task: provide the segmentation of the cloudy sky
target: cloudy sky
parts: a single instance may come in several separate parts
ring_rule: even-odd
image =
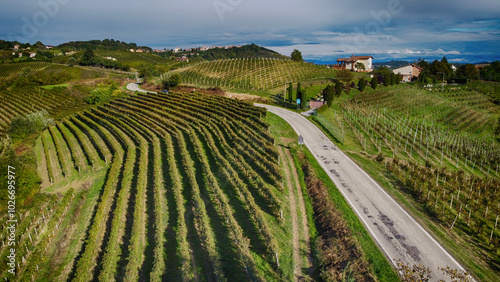
[[[452,62],[471,62],[500,60],[500,0],[325,0],[290,0],[286,1],[268,0],[119,0],[15,0],[0,0],[0,39],[34,43],[39,40],[46,44],[55,45],[69,41],[111,38],[157,48],[189,47],[253,43],[270,48],[288,56],[293,49],[299,49],[307,60],[334,61],[339,57],[354,55],[371,55],[378,61],[397,59],[413,60],[420,58],[432,59],[446,57]]]

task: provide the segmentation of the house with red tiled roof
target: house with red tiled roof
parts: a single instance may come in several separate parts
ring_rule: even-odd
[[[372,71],[373,67],[373,57],[371,56],[355,56],[353,55],[349,58],[338,58],[337,60],[338,64],[343,66],[346,68],[344,69],[360,72],[368,72]],[[364,69],[359,66],[361,66],[360,64],[364,65]]]

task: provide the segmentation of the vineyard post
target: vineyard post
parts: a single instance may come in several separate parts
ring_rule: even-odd
[[[496,221],[493,229],[492,230],[490,237],[490,245],[493,237],[494,232],[496,229],[498,222],[499,215],[497,213]]]

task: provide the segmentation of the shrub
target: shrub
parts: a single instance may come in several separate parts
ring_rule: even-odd
[[[358,83],[358,87],[360,92],[363,92],[366,86],[366,82],[364,78],[361,78]]]
[[[163,76],[162,77],[162,87],[167,90],[173,87],[175,87],[179,85],[181,81],[181,75],[178,73],[174,73]]]
[[[51,118],[46,110],[36,112],[32,113],[26,116],[18,116],[13,119],[10,126],[9,131],[10,136],[14,139],[23,139],[29,136],[37,133],[42,131],[49,125],[53,124],[54,122],[53,118]]]
[[[372,80],[371,81],[371,87],[374,89],[376,89],[378,84],[378,81],[377,76],[373,76]]]

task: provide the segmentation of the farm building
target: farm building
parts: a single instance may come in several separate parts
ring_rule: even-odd
[[[371,56],[355,56],[353,55],[349,58],[338,58],[337,61],[339,65],[346,69],[355,71],[360,72],[364,72],[362,71],[368,72],[372,71],[372,67],[373,57]],[[358,63],[362,63],[364,67],[364,71],[363,69],[358,67]]]
[[[410,65],[395,69],[392,71],[396,74],[400,74],[402,77],[402,82],[410,82],[414,77],[418,77],[422,69],[419,66],[412,64]]]

